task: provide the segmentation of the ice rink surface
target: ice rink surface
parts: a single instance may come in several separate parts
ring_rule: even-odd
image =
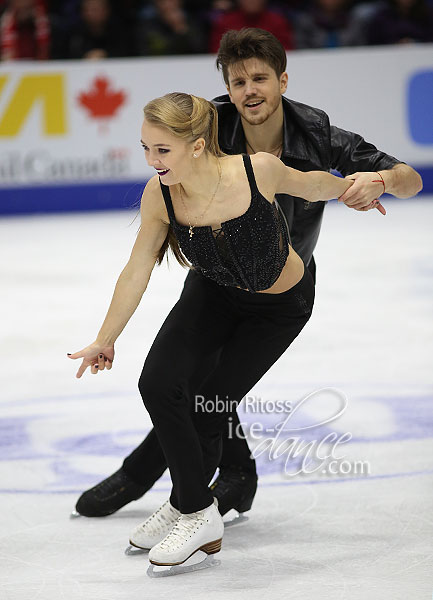
[[[316,302],[312,319],[292,346],[250,393],[270,407],[278,399],[292,404],[286,437],[299,444],[350,434],[351,439],[335,452],[352,468],[361,462],[370,472],[324,473],[311,462],[309,473],[295,474],[302,466],[302,454],[271,459],[267,451],[258,456],[260,486],[247,522],[226,529],[219,566],[198,572],[157,579],[147,577],[148,556],[125,556],[130,531],[166,499],[170,485],[167,474],[150,493],[107,519],[68,518],[80,492],[120,467],[122,458],[142,439],[150,423],[138,393],[137,382],[145,355],[161,323],[180,293],[185,272],[174,263],[155,269],[141,305],[117,343],[114,370],[76,380],[77,363],[66,359],[66,352],[75,352],[94,340],[108,306],[116,279],[128,258],[138,225],[133,212],[6,218],[0,221],[1,332],[0,511],[0,600],[28,600],[234,599],[431,600],[433,591],[433,197],[416,200],[384,202],[389,213],[385,218],[376,211],[359,214],[333,202],[327,207],[316,256],[318,268]],[[252,437],[254,422],[272,428],[283,419],[278,412],[242,410],[240,415]],[[249,438],[256,450],[263,438]]]

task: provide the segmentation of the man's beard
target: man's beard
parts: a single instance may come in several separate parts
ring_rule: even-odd
[[[254,115],[251,115],[243,113],[242,114],[243,119],[249,124],[253,126],[256,126],[261,125],[269,119],[275,112],[278,108],[279,106],[279,102],[276,102],[274,106],[271,107],[271,110],[264,115],[259,117],[255,117]]]

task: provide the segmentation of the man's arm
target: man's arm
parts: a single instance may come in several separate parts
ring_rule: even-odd
[[[396,165],[390,170],[379,171],[384,180],[385,188],[386,192],[391,194],[399,198],[408,198],[414,196],[422,190],[423,185],[421,177],[412,167],[404,163],[401,163]]]
[[[347,178],[355,181],[354,185],[344,194],[338,200],[343,202],[348,206],[357,210],[366,210],[374,200],[378,198],[385,192],[400,198],[408,198],[417,194],[422,188],[422,180],[419,174],[411,167],[404,163],[400,163],[388,170],[382,170],[375,172],[358,172],[348,175]]]
[[[360,135],[332,126],[330,130],[332,155],[331,160],[331,167],[339,171],[342,175],[354,180],[354,185],[339,199],[347,205],[358,210],[364,210],[371,206],[372,202],[386,192],[400,198],[406,198],[416,195],[422,188],[422,181],[420,176],[414,169],[391,156],[379,150],[372,144],[364,140]]]

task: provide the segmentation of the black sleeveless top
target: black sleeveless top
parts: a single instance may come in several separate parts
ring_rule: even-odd
[[[289,251],[288,232],[275,204],[268,201],[258,190],[249,155],[243,155],[243,160],[251,191],[251,202],[246,212],[239,216],[221,223],[221,229],[212,230],[211,226],[194,226],[192,239],[189,235],[189,226],[180,224],[176,220],[168,186],[160,183],[171,226],[183,253],[194,269],[221,285],[240,287],[251,292],[264,290],[272,286],[278,278],[285,264]]]

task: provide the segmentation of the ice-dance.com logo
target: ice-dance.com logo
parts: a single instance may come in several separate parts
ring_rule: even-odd
[[[264,401],[250,396],[245,398],[244,412],[261,413],[284,413],[284,417],[271,427],[267,424],[259,421],[246,423],[236,421],[229,415],[228,420],[228,437],[232,439],[236,437],[246,439],[253,448],[251,455],[255,459],[264,455],[269,461],[282,461],[284,474],[289,477],[300,475],[333,476],[368,476],[371,472],[370,462],[366,461],[349,461],[343,452],[344,446],[352,440],[351,432],[337,432],[331,430],[330,425],[340,418],[348,409],[348,400],[346,394],[339,389],[328,387],[313,391],[296,403],[277,401]],[[222,399],[217,397],[213,400],[206,400],[200,396],[196,396],[195,410],[203,412],[233,413],[237,409],[238,402]],[[336,408],[326,416],[318,419],[307,415],[313,415],[316,407],[321,415],[326,405],[325,397],[331,397]]]

